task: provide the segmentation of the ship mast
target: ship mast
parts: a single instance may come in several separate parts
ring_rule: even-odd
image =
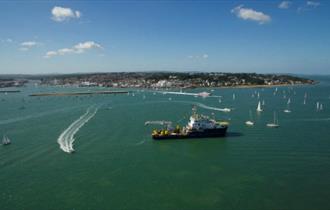
[[[192,116],[195,118],[197,118],[197,106],[195,105],[193,105],[192,110]]]

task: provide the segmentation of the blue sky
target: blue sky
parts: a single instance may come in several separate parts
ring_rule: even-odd
[[[277,73],[330,74],[330,2],[325,1],[224,1],[217,1],[29,1],[0,1],[0,73],[62,73],[85,72],[140,71],[164,70],[169,71],[203,71]]]

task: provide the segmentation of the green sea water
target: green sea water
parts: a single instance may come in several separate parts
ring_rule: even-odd
[[[47,97],[28,97],[31,93],[99,90],[100,88],[46,87],[29,85],[20,89],[21,93],[0,94],[0,135],[5,134],[12,140],[12,145],[0,147],[0,210],[73,209],[139,209],[143,210],[166,209],[254,209],[330,209],[330,77],[316,77],[321,83],[311,86],[279,87],[275,96],[275,88],[227,89],[215,88],[212,94],[223,96],[220,103],[218,98],[213,97],[205,98],[177,95],[154,94],[146,90],[131,90],[135,94],[114,95]],[[221,108],[233,108],[232,112],[224,113],[199,107],[198,112],[230,121],[227,138],[185,140],[153,141],[150,136],[153,126],[145,126],[144,122],[150,120],[170,120],[176,124],[185,125],[191,113],[192,104]],[[74,122],[86,113],[88,108],[94,108],[98,112],[75,131],[74,154],[64,153],[57,141],[61,134]],[[272,122],[274,110],[277,114],[280,126],[278,129],[266,128],[266,123]],[[243,123],[249,119],[249,109],[255,122],[255,127],[248,127]],[[265,102],[262,113],[256,114],[256,107],[259,100]],[[289,97],[291,113],[283,113]],[[316,102],[323,104],[323,110],[316,111]],[[194,89],[185,91],[199,92],[212,89]],[[305,92],[307,95],[306,104],[303,104]]]

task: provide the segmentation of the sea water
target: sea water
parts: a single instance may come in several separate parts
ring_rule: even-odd
[[[221,104],[218,97],[209,97],[205,98],[181,95],[155,94],[151,91],[132,89],[130,94],[116,95],[30,97],[29,94],[39,92],[66,92],[103,90],[107,88],[48,87],[30,85],[20,88],[21,93],[0,94],[0,135],[5,134],[12,140],[12,145],[0,147],[0,209],[170,209],[329,209],[330,183],[330,77],[314,77],[321,83],[310,86],[296,86],[278,87],[278,91],[274,94],[275,88],[215,88],[212,95],[221,96]],[[143,122],[151,120],[165,120],[183,126],[187,123],[194,103],[200,113],[231,122],[226,138],[156,141],[151,139],[150,134],[155,126],[145,126]],[[276,112],[280,128],[267,128],[266,124],[273,121],[273,112]],[[264,112],[256,113],[257,102],[265,100],[265,104],[262,108]],[[255,123],[253,127],[245,126],[245,121],[250,120],[249,110]],[[290,113],[285,113],[288,97],[291,98]],[[195,89],[184,91],[193,92],[211,91],[211,89]],[[323,110],[316,111],[316,102],[323,104]],[[219,108],[231,108],[231,113],[220,112]],[[76,153],[67,153],[68,148],[74,149]],[[308,96],[304,105],[304,93]],[[64,146],[60,143],[67,142],[69,146]],[[254,94],[260,97],[250,97]]]

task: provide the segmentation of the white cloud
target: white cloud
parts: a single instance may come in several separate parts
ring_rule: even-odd
[[[44,57],[47,58],[49,58],[58,54],[57,52],[53,51],[48,51]]]
[[[307,1],[306,5],[311,7],[315,7],[314,8],[319,6],[321,4],[319,2],[309,1]]]
[[[63,55],[71,53],[74,53],[74,50],[69,48],[62,48],[64,49],[60,49],[56,52],[60,55]]]
[[[50,58],[54,56],[60,55],[73,54],[78,54],[83,53],[88,50],[93,49],[103,49],[103,47],[99,44],[93,41],[85,41],[87,42],[79,43],[70,48],[65,48],[59,49],[55,51],[48,51],[44,57],[45,58]]]
[[[81,17],[81,12],[79,11],[74,11],[70,8],[67,8],[56,6],[51,10],[52,17],[51,18],[55,21],[60,22],[74,18],[78,18],[77,19]]]
[[[33,41],[26,41],[24,42],[23,42],[19,45],[22,47],[18,49],[21,51],[27,51],[34,47],[38,46],[39,44],[40,46],[40,43]]]
[[[28,48],[29,48],[33,47],[37,45],[37,42],[33,41],[25,41],[27,42],[23,42],[22,41],[21,46]]]
[[[259,24],[263,24],[271,21],[271,17],[270,16],[265,14],[262,12],[256,11],[252,9],[248,8],[244,8],[243,5],[240,5],[231,10],[231,13],[235,14],[238,18],[240,18],[244,20],[250,20],[258,22]]]
[[[85,51],[86,50],[94,48],[98,48],[102,49],[101,45],[98,44],[92,41],[86,41],[88,42],[80,43],[79,43],[72,48],[77,52],[75,53],[81,53]]]
[[[302,12],[312,10],[320,6],[320,3],[315,1],[307,1],[305,5],[302,6],[297,9],[298,12]]]
[[[278,6],[278,8],[283,9],[287,9],[291,6],[292,2],[290,1],[282,1]]]
[[[187,58],[192,59],[208,59],[209,55],[207,54],[203,54],[201,55],[188,55]]]
[[[6,38],[8,39],[0,39],[0,42],[3,43],[11,43],[14,41],[10,38]]]

